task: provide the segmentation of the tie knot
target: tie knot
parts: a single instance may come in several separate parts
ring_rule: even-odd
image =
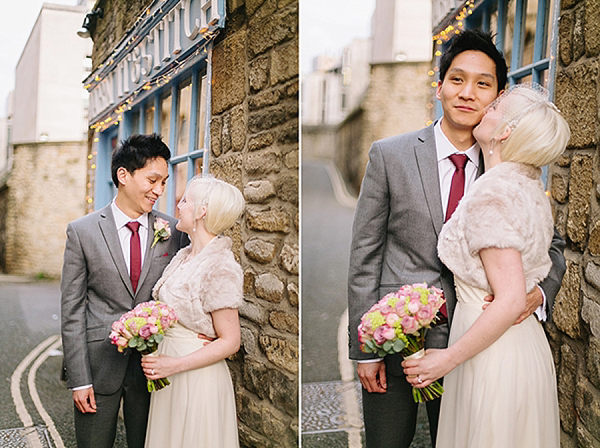
[[[126,227],[128,228],[134,233],[132,234],[136,234],[138,231],[140,224],[138,221],[127,222]]]
[[[468,157],[464,154],[453,154],[449,156],[450,161],[455,165],[456,169],[460,169],[458,170],[464,169],[468,161]]]

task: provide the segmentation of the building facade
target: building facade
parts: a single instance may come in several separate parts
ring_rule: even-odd
[[[110,155],[119,141],[134,133],[159,133],[172,151],[167,189],[157,205],[159,210],[175,215],[175,207],[189,179],[197,174],[209,174],[233,184],[242,191],[246,200],[245,213],[233,229],[225,233],[234,240],[233,252],[243,268],[245,304],[241,307],[242,347],[228,362],[235,384],[241,446],[263,447],[276,446],[290,447],[298,445],[298,337],[299,264],[298,241],[299,217],[298,193],[298,0],[137,0],[98,0],[94,7],[104,10],[93,31],[92,72],[84,84],[90,93],[90,119],[88,175],[86,204],[88,211],[96,210],[109,202],[116,192],[109,175]]]
[[[369,148],[374,141],[387,137],[419,129],[427,125],[433,118],[431,54],[432,50],[431,27],[431,2],[411,2],[404,0],[377,0],[372,18],[371,35],[371,56],[368,66],[368,75],[359,99],[353,106],[346,117],[337,127],[333,154],[331,158],[356,195],[358,194],[367,163]],[[303,128],[303,136],[307,134],[311,141],[326,142],[331,132],[325,128],[317,130]],[[320,130],[320,139],[313,137]],[[315,148],[322,147],[316,143]]]
[[[15,87],[10,99],[8,122],[6,128],[6,144],[0,152],[0,267],[7,273],[14,274],[58,277],[61,271],[65,240],[65,230],[68,222],[84,214],[87,144],[87,94],[81,83],[89,70],[88,57],[91,53],[91,43],[80,39],[76,34],[85,14],[85,7],[57,5],[44,3],[16,68]]]

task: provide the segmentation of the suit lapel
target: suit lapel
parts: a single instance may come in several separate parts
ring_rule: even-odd
[[[433,125],[421,130],[418,136],[418,141],[414,148],[420,178],[422,183],[427,205],[434,227],[437,236],[439,236],[443,223],[443,209],[441,201],[441,195],[439,183],[438,164]]]
[[[146,250],[142,267],[142,269],[138,283],[137,291],[139,291],[148,273],[152,263],[154,252],[154,248],[151,248],[153,242],[154,234],[154,226],[155,216],[153,212],[148,213],[148,235],[146,245]]]
[[[128,271],[118,237],[115,221],[110,204],[101,211],[99,222],[99,226],[112,258],[123,281],[132,297],[134,297],[133,289]]]

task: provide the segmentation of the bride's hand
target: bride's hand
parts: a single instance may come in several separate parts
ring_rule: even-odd
[[[402,366],[407,380],[413,387],[420,388],[424,388],[445,375],[455,367],[448,355],[447,350],[433,349],[428,349],[425,356],[419,359],[410,359],[402,362]]]
[[[178,358],[173,357],[161,354],[157,356],[147,356],[143,357],[141,362],[142,368],[146,377],[151,380],[155,380],[167,377],[174,374],[179,373],[178,362]]]

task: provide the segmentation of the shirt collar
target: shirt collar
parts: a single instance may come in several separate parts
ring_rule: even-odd
[[[128,223],[132,221],[138,221],[142,227],[148,228],[148,212],[141,215],[137,219],[133,220],[130,218],[122,211],[119,208],[116,204],[116,200],[112,200],[111,205],[114,219],[116,224],[117,230],[119,230],[123,227]]]
[[[447,158],[451,155],[457,153],[467,155],[470,161],[474,163],[477,168],[479,167],[479,160],[480,148],[477,142],[465,151],[459,151],[449,140],[443,132],[441,128],[441,123],[442,119],[438,120],[434,126],[434,131],[438,163],[442,160]]]

